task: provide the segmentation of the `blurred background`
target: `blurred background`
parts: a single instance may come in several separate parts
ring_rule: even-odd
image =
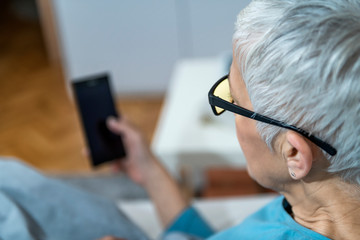
[[[1,0],[0,8],[0,156],[14,156],[47,173],[86,174],[95,173],[88,160],[82,153],[85,143],[75,105],[71,97],[70,83],[74,79],[105,72],[110,74],[119,111],[125,115],[143,131],[147,140],[159,157],[175,176],[187,182],[186,175],[199,168],[212,164],[218,168],[207,170],[207,180],[222,188],[232,188],[232,182],[242,182],[254,192],[263,191],[248,178],[243,169],[245,164],[235,137],[232,119],[218,121],[212,117],[206,95],[212,84],[221,76],[227,72],[231,58],[233,25],[239,12],[250,0],[229,0],[225,1],[207,0],[150,0],[125,1],[111,0]],[[96,172],[109,172],[109,167],[105,165]],[[192,180],[197,185],[204,184],[204,179]],[[188,163],[178,168],[178,161],[182,161]],[[229,176],[229,181],[220,183],[225,176]],[[176,159],[176,164],[165,162]],[[185,131],[191,124],[193,129]],[[234,166],[242,172],[234,171]],[[225,189],[222,194],[230,194]],[[197,158],[201,164],[194,163]],[[187,112],[193,106],[193,112]]]

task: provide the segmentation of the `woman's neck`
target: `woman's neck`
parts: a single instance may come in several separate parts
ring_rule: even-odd
[[[338,177],[333,177],[326,180],[310,182],[299,181],[291,185],[283,194],[292,207],[293,216],[294,220],[303,226],[308,228],[332,239],[357,239],[360,235],[360,192],[357,186],[343,182]]]

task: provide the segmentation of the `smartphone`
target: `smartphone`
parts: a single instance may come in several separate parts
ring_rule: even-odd
[[[119,117],[118,113],[117,113],[111,91],[108,74],[100,74],[102,75],[90,76],[80,79],[75,79],[72,84],[75,98],[77,105],[83,129],[93,166],[95,166],[115,159],[124,158],[126,155],[124,146],[121,138],[122,137],[113,133],[107,128],[106,119],[110,116]]]

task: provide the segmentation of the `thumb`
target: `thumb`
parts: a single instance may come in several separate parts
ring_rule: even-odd
[[[120,134],[122,132],[122,128],[121,128],[119,120],[112,116],[111,116],[107,118],[106,122],[107,126],[112,132]]]

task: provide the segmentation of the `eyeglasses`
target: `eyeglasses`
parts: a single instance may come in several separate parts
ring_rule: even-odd
[[[314,136],[304,130],[277,120],[267,117],[236,105],[235,105],[232,97],[230,93],[230,87],[229,85],[228,74],[217,81],[211,89],[208,94],[209,102],[215,115],[219,115],[227,110],[236,114],[242,115],[242,116],[262,122],[272,125],[287,129],[292,130],[300,134],[305,137],[311,141],[326,152],[332,156],[336,155],[337,151],[334,147]]]

